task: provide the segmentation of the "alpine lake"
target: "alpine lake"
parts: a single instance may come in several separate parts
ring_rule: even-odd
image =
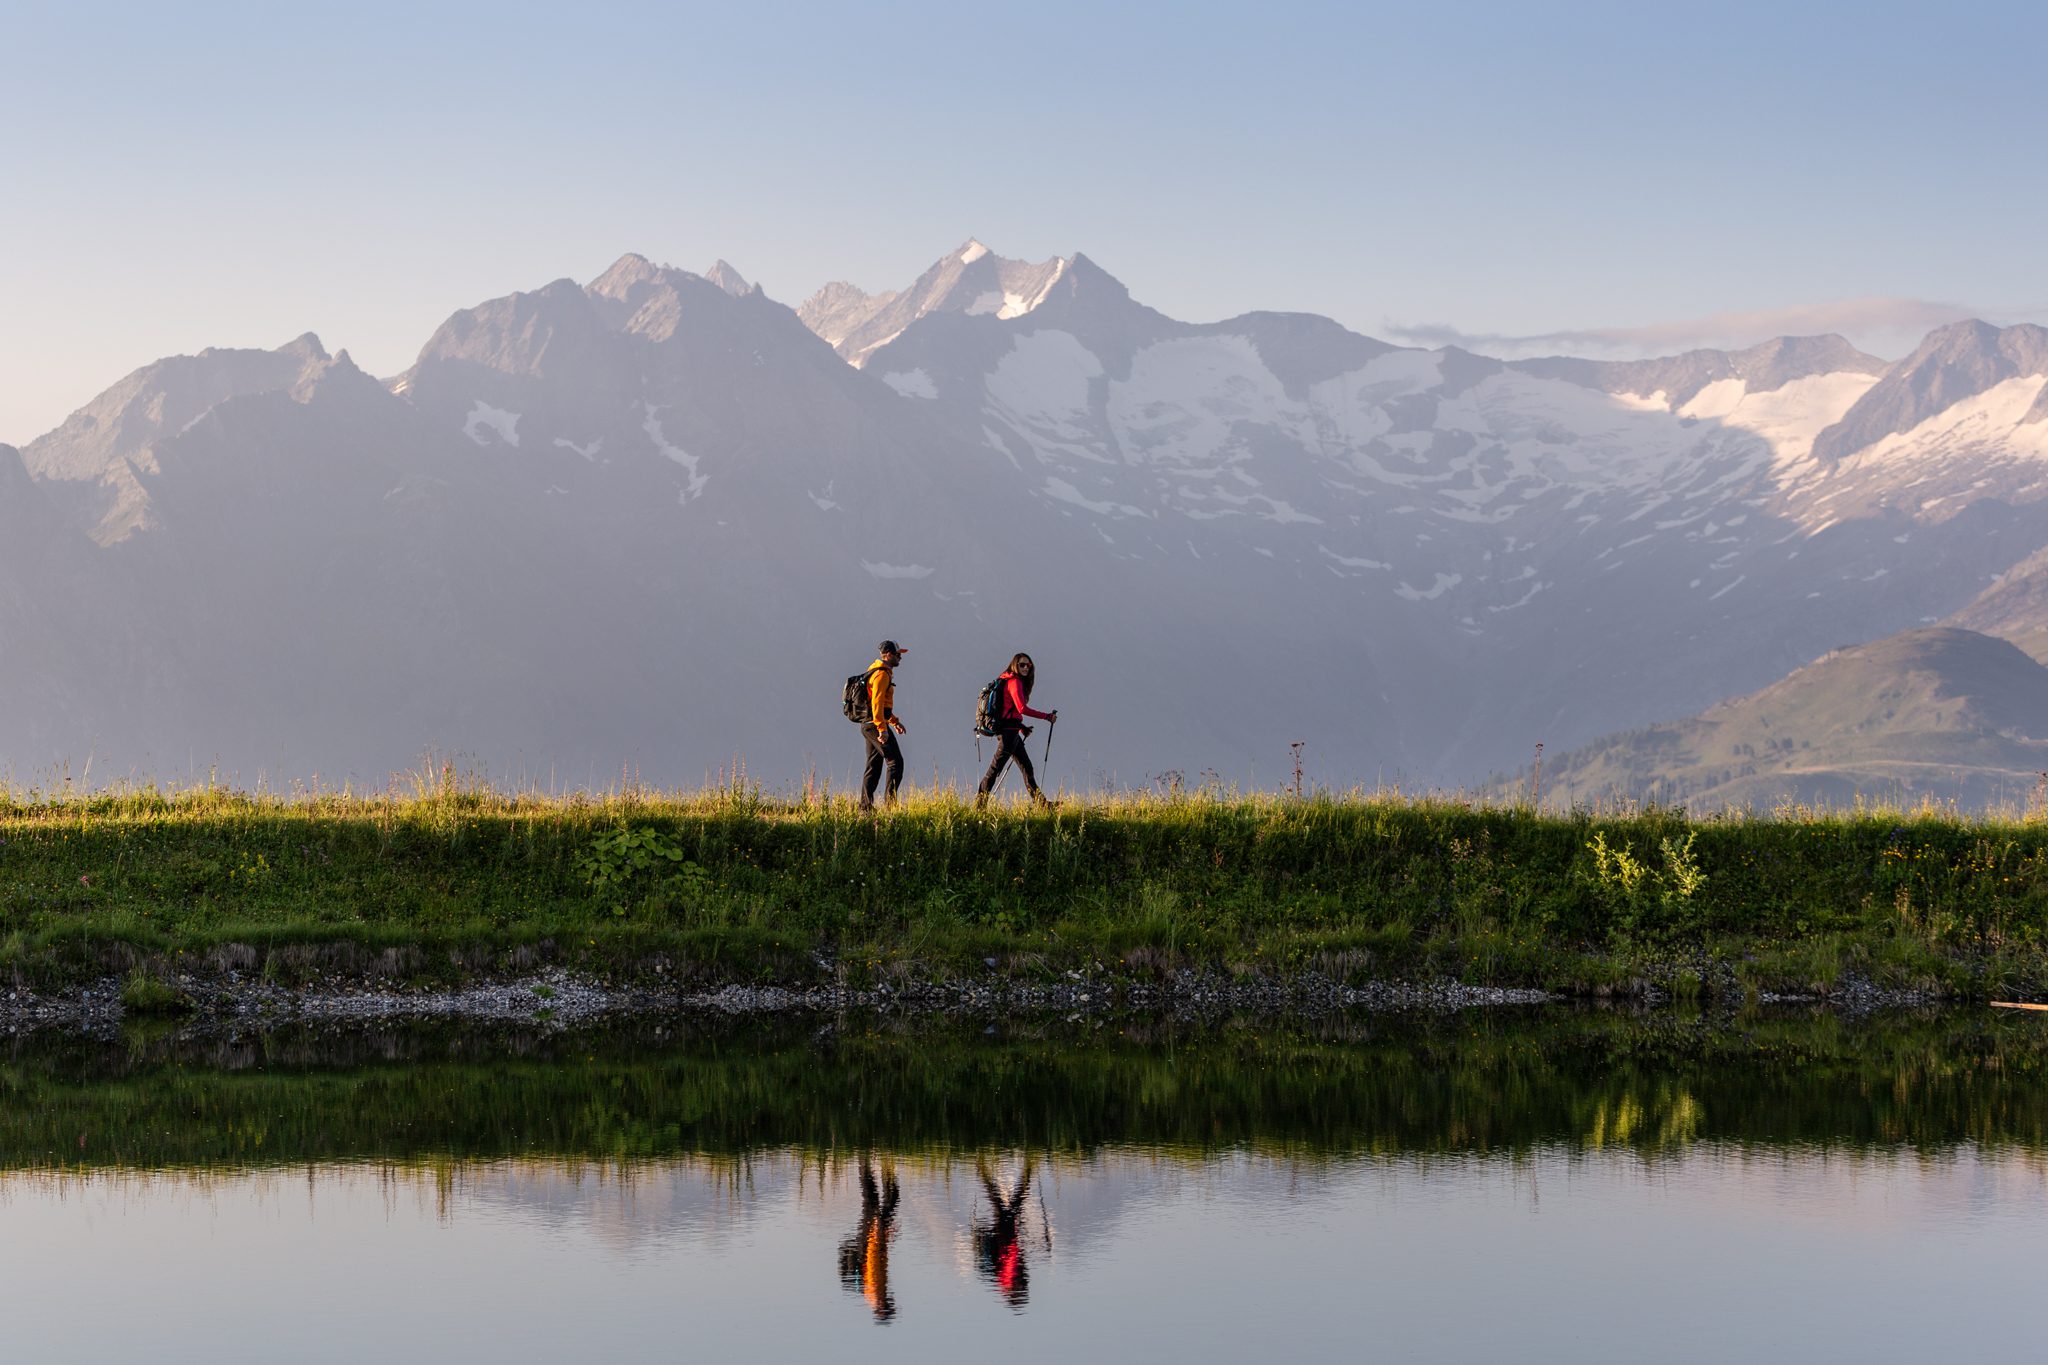
[[[158,1025],[90,1035],[44,1030],[0,1038],[0,1356],[19,1361],[862,1361],[871,1360],[1900,1361],[2039,1358],[2048,1312],[2038,1285],[2048,1257],[2048,1016],[1971,1008],[1847,1014],[1801,1009],[1715,1015],[1553,1007],[1276,1018],[666,1017],[581,1029],[379,1024],[252,1033]]]

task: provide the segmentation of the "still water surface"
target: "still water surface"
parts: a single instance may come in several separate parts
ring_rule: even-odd
[[[1830,1020],[1688,1022],[1538,1017],[1270,1028],[948,1031],[921,1026],[569,1039],[462,1035],[16,1042],[0,1076],[0,1290],[9,1360],[1243,1360],[1919,1360],[1953,1355],[2039,1358],[2048,1231],[2048,1031],[1973,1016],[1851,1024]]]

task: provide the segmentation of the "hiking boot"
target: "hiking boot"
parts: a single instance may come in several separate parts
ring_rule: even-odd
[[[1034,790],[1029,794],[1033,806],[1041,810],[1051,810],[1055,808],[1055,803],[1045,796],[1042,791]]]
[[[989,801],[989,793],[985,791],[977,792],[974,805],[975,810],[980,811],[985,810]]]

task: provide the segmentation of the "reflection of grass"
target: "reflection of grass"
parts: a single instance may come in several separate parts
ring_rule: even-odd
[[[609,1162],[787,1149],[822,1156],[867,1151],[940,1155],[1023,1148],[1078,1157],[1120,1146],[1199,1155],[1246,1149],[1288,1158],[1616,1149],[1652,1157],[1707,1141],[1757,1148],[2019,1148],[2048,1152],[2048,1029],[1974,1014],[1870,1023],[1763,1015],[1721,1021],[1557,1012],[1275,1030],[1132,1025],[1129,1032],[1043,1025],[996,1034],[924,1020],[816,1034],[814,1024],[754,1022],[675,1040],[643,1030],[556,1038],[435,1028],[327,1037],[280,1033],[253,1052],[246,1039],[189,1042],[158,1032],[107,1043],[59,1038],[19,1047],[0,1070],[0,1168],[292,1165],[312,1161],[433,1161],[532,1155]]]
[[[2048,983],[2048,823],[1873,812],[1691,821],[1670,810],[1596,816],[1379,796],[1230,796],[1188,792],[1075,800],[1045,815],[1014,807],[978,813],[951,793],[919,796],[872,822],[843,799],[773,799],[752,788],[560,798],[499,793],[437,775],[402,793],[278,798],[210,790],[50,798],[0,793],[0,968],[46,984],[176,959],[288,980],[326,971],[417,981],[556,964],[671,981],[810,980],[839,969],[881,982],[982,971],[983,959],[1037,972],[1103,967],[1144,977],[1185,967],[1282,975],[1312,970],[1351,979],[1448,974],[1474,981],[1615,989],[1647,974],[1711,996],[1728,981],[1701,961],[1718,958],[1754,989],[1827,987],[1853,975],[1982,995]]]

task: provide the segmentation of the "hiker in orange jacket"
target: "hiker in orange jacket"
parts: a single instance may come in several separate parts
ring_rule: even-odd
[[[998,680],[1002,685],[996,722],[996,752],[979,785],[976,808],[984,806],[1007,765],[1014,762],[1023,775],[1032,801],[1042,807],[1051,804],[1040,790],[1024,742],[1032,729],[1024,723],[1027,717],[1057,722],[1057,711],[1047,712],[1035,710],[1028,704],[1035,678],[1035,665],[1028,653],[1017,653]]]
[[[900,1191],[892,1163],[884,1162],[882,1181],[879,1186],[867,1157],[860,1159],[858,1176],[862,1194],[862,1208],[858,1230],[839,1245],[839,1268],[842,1284],[861,1293],[878,1321],[888,1322],[896,1314],[896,1303],[889,1284],[889,1245],[896,1233],[894,1221]]]
[[[886,765],[887,775],[885,802],[891,805],[895,803],[904,768],[904,761],[896,736],[907,732],[893,708],[894,689],[893,672],[908,651],[892,640],[884,639],[878,647],[878,656],[868,672],[869,722],[861,726],[867,749],[860,809],[863,814],[873,813],[875,795]]]

